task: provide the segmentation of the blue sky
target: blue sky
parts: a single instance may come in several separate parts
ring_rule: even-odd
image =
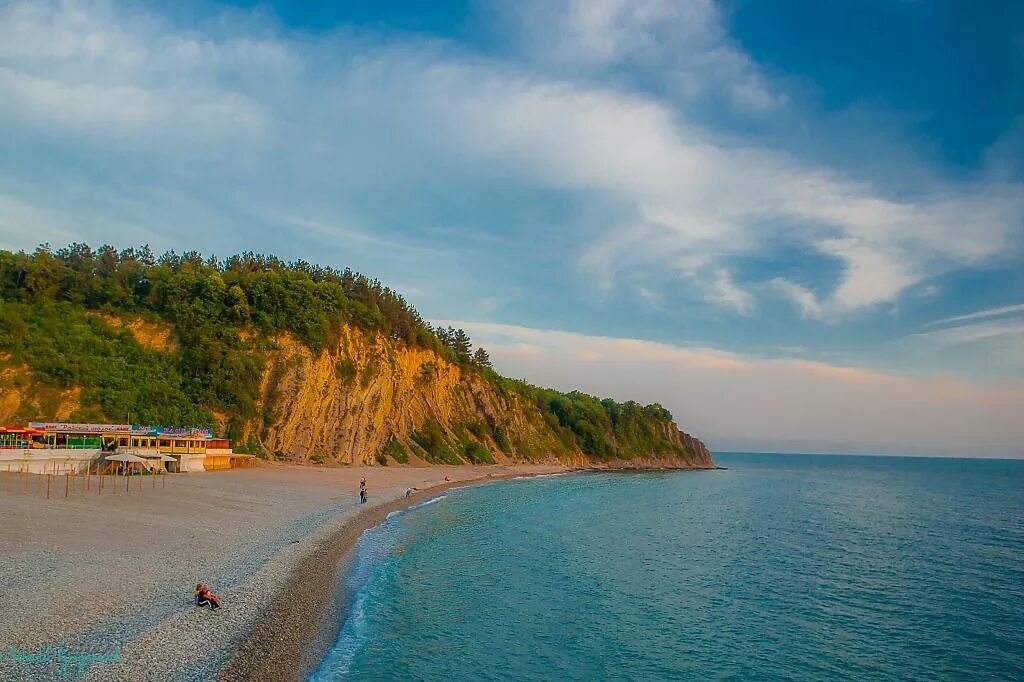
[[[1020,3],[748,1],[570,0],[562,2],[310,3],[181,3],[169,8],[141,3],[0,2],[0,243],[9,249],[76,240],[217,253],[256,250],[358,269],[399,288],[430,319],[459,322],[491,350],[500,369],[542,383],[667,404],[683,424],[716,447],[1021,455],[1020,405],[1024,399],[1024,16]]]

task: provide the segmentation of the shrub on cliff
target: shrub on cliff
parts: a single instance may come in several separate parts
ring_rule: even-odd
[[[409,460],[409,456],[404,446],[396,438],[392,437],[390,441],[378,452],[377,461],[380,462],[383,457],[385,465],[388,455],[397,462],[401,464],[407,464]]]
[[[451,464],[463,464],[464,462],[458,455],[453,452],[441,427],[436,421],[430,421],[418,431],[411,434],[412,439],[424,450],[426,462],[437,464],[444,463]]]
[[[493,464],[494,460],[493,456],[485,446],[478,442],[464,437],[459,443],[461,453],[465,459],[474,464]]]

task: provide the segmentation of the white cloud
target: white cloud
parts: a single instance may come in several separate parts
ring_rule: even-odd
[[[728,38],[719,8],[713,0],[693,0],[683,3],[666,0],[567,0],[563,2],[532,1],[516,3],[515,16],[521,28],[520,40],[526,45],[527,58],[541,61],[547,70],[572,68],[583,71],[589,76],[626,67],[643,71],[645,78],[657,80],[677,103],[686,104],[718,96],[730,102],[737,111],[756,114],[776,109],[787,102],[787,96],[773,88],[756,65]]]
[[[213,214],[215,226],[254,222],[270,226],[302,205],[302,220],[318,225],[366,223],[356,206],[371,197],[385,208],[420,191],[424,201],[434,201],[459,184],[483,183],[481,170],[498,168],[521,184],[575,198],[577,207],[600,205],[602,211],[579,210],[565,221],[583,276],[612,287],[623,273],[643,273],[647,290],[656,293],[681,275],[697,284],[707,300],[741,313],[754,309],[752,282],[742,291],[733,283],[733,258],[759,254],[780,228],[790,241],[844,264],[841,279],[819,294],[786,286],[807,316],[834,317],[896,299],[906,288],[943,272],[1019,251],[1024,192],[1019,185],[996,181],[934,186],[897,199],[842,174],[742,140],[724,138],[688,119],[685,105],[624,89],[621,81],[559,71],[551,63],[578,62],[609,67],[629,61],[700,90],[721,84],[748,104],[768,104],[780,97],[724,32],[715,3],[599,1],[525,7],[524,40],[543,62],[521,65],[478,58],[428,42],[375,43],[343,31],[318,40],[266,26],[243,12],[184,31],[157,16],[115,5],[25,3],[0,8],[0,98],[9,103],[0,113],[5,129],[61,138],[65,148],[124,154],[114,167],[116,192],[179,194],[156,219],[181,226]],[[49,206],[61,181],[79,184],[57,192],[57,202],[88,193],[95,173],[81,178],[53,178],[21,202]],[[108,209],[114,222],[139,220],[114,202]],[[127,171],[137,165],[154,170],[148,187],[137,186],[146,175]],[[368,224],[359,233],[371,233],[382,225]],[[77,206],[56,206],[71,216]]]
[[[958,322],[1010,315],[1016,313],[1024,313],[1024,304],[1011,305],[977,311],[972,313],[947,318],[935,321],[929,323],[928,326],[936,326],[956,322]]]
[[[967,324],[938,330],[913,334],[911,338],[922,339],[944,345],[953,345],[966,344],[1001,337],[1015,337],[1018,349],[1024,358],[1024,319],[994,322],[987,322]]]
[[[813,318],[817,319],[821,317],[823,312],[821,306],[814,293],[805,287],[781,278],[774,278],[771,283],[774,287],[783,294],[794,301],[800,307],[802,318]]]
[[[998,376],[1012,376],[1014,372],[1024,370],[1024,316],[1024,303],[981,310],[935,321],[925,324],[925,329],[943,327],[909,335],[901,341],[921,350],[936,352],[959,350],[968,347]]]
[[[726,305],[743,314],[750,312],[754,304],[754,298],[750,293],[740,288],[733,281],[732,276],[726,269],[719,269],[715,274],[707,297],[710,301]]]
[[[845,264],[842,277],[830,294],[815,304],[820,313],[836,316],[893,300],[910,286],[955,267],[971,265],[1021,248],[1016,226],[1024,216],[1024,190],[1001,183],[963,187],[942,187],[910,199],[891,200],[830,170],[803,164],[780,152],[716,142],[713,135],[678,120],[666,107],[646,98],[519,77],[500,77],[485,81],[483,96],[452,101],[467,153],[486,154],[497,163],[514,164],[538,182],[615,201],[633,220],[625,223],[619,218],[597,232],[580,259],[586,273],[611,286],[619,273],[657,269],[706,281],[707,299],[736,307],[735,299],[722,295],[720,272],[731,257],[758,253],[774,235],[763,229],[767,223],[787,224],[787,238]],[[452,72],[447,80],[482,81]]]
[[[487,347],[498,370],[541,384],[644,402],[658,401],[671,409],[681,427],[708,440],[711,448],[760,447],[825,452],[881,452],[905,454],[1024,456],[1019,406],[1024,404],[1024,389],[977,384],[949,375],[910,376],[798,359],[760,359],[707,348],[690,348],[633,339],[601,337],[505,325],[460,321],[444,322],[467,330],[477,342]],[[528,355],[517,350],[525,343],[532,349]]]
[[[1024,374],[1024,319],[993,319],[986,317],[972,318],[954,326],[911,334],[892,343],[891,348],[896,357],[911,357],[934,366],[942,367],[972,365],[974,375],[990,377],[992,381],[1021,385],[1020,381]]]

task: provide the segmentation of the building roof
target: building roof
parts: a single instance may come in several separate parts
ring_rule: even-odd
[[[109,455],[103,458],[109,461],[129,462],[148,463],[146,459],[133,454],[122,453],[124,454],[119,454]]]

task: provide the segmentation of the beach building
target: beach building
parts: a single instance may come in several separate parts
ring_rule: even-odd
[[[250,465],[253,456],[234,453],[228,440],[214,438],[212,429],[195,427],[177,427],[146,425],[54,422],[32,422],[26,427],[0,427],[0,470],[20,471],[41,474],[52,473],[81,472],[111,453],[132,454],[145,460],[147,469],[162,469],[172,472],[196,472]]]
[[[212,429],[181,427],[170,427],[133,425],[128,441],[128,449],[134,453],[147,458],[163,455],[172,456],[176,461],[166,463],[168,470],[178,472],[189,472],[206,471],[207,444],[214,439]]]
[[[5,471],[37,474],[82,472],[98,459],[102,451],[102,429],[92,429],[69,432],[48,431],[39,423],[34,422],[25,427],[0,427],[0,470]],[[105,426],[101,425],[80,425],[85,426]]]
[[[23,449],[31,447],[36,437],[42,435],[41,431],[28,427],[0,427],[0,449],[8,450],[13,449]]]

